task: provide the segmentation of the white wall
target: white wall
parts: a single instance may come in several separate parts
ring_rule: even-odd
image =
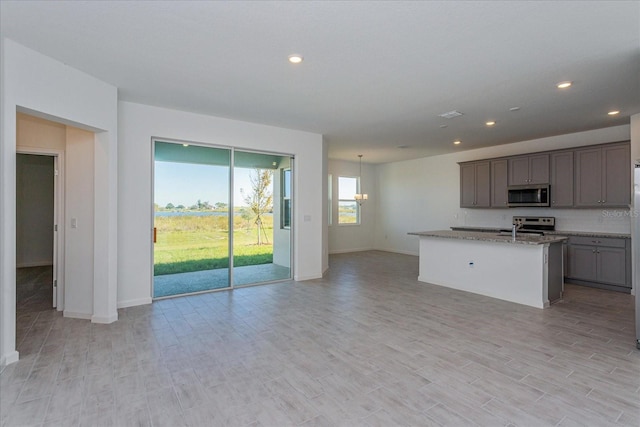
[[[542,151],[619,141],[628,141],[630,137],[630,126],[619,126],[534,140],[431,157],[378,165],[377,170],[378,209],[375,232],[375,249],[418,255],[418,237],[408,236],[407,232],[446,229],[456,225],[509,227],[513,215],[544,215],[556,217],[558,230],[589,231],[600,231],[624,233],[630,233],[630,222],[628,216],[604,217],[601,209],[553,209],[531,208],[501,209],[460,209],[459,204],[459,162]]]
[[[84,248],[87,252],[93,250],[94,257],[87,269],[93,268],[93,275],[89,281],[81,283],[92,295],[92,308],[89,313],[94,322],[109,322],[117,319],[116,303],[117,209],[117,89],[66,65],[2,37],[0,41],[1,66],[0,85],[0,163],[1,176],[0,193],[0,290],[1,294],[0,365],[16,361],[19,355],[15,350],[15,275],[16,257],[15,246],[16,168],[16,115],[18,110],[55,121],[98,132],[94,140],[96,152],[94,159],[94,194],[95,220],[92,225],[95,240],[92,247]]]
[[[151,137],[157,137],[295,155],[296,172],[294,176],[294,279],[301,280],[321,277],[323,261],[322,246],[322,213],[323,147],[321,135],[149,106],[125,102],[119,102],[118,168],[119,186],[118,287],[118,306],[123,307],[151,302],[152,264],[152,158]]]
[[[16,180],[17,184],[16,204],[16,263],[18,268],[40,266],[53,265],[54,184],[54,157],[22,154],[17,159]]]
[[[90,319],[93,314],[93,287],[86,285],[93,283],[94,273],[94,197],[94,133],[68,126],[66,130],[66,164],[65,179],[66,183],[65,218],[65,261],[64,265],[65,277],[65,290],[64,313],[66,317],[72,317]],[[72,227],[72,220],[76,221],[76,228]]]
[[[374,249],[374,237],[376,225],[376,212],[378,201],[374,165],[362,163],[361,191],[368,194],[369,199],[361,205],[361,225],[338,225],[338,176],[355,177],[359,176],[359,162],[355,162],[336,160],[328,160],[328,172],[331,176],[332,182],[332,204],[331,208],[332,223],[329,227],[328,237],[329,253],[336,253],[362,251]]]

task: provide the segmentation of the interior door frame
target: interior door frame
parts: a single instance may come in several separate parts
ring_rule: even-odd
[[[53,235],[53,279],[54,283],[53,294],[53,306],[58,311],[64,311],[64,235],[65,231],[64,210],[64,154],[64,150],[18,146],[15,154],[37,155],[53,157],[54,161],[54,217],[53,222],[54,226]]]

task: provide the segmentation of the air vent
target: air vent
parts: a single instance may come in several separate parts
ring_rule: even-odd
[[[449,119],[464,115],[463,114],[463,113],[453,110],[453,111],[446,112],[438,115],[440,117],[448,119]]]

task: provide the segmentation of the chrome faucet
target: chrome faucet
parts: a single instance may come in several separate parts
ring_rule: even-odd
[[[521,228],[524,225],[521,223],[514,223],[512,227],[512,239],[515,240],[516,240],[517,232],[517,230]]]

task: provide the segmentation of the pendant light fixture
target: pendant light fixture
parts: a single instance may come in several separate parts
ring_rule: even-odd
[[[356,193],[354,197],[359,206],[362,206],[362,203],[368,199],[368,194],[364,193],[363,194],[361,189],[362,173],[362,159],[363,155],[359,153],[358,158],[359,156],[359,177],[358,184],[360,193]]]

